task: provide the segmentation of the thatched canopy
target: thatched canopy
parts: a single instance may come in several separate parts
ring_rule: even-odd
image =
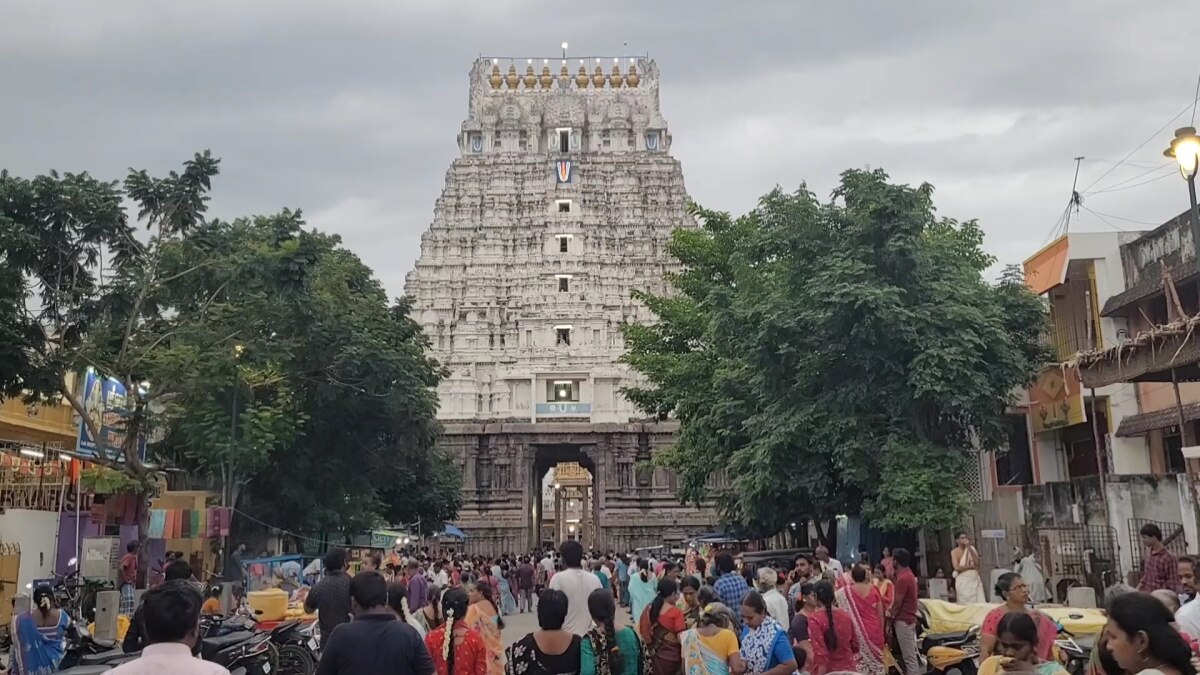
[[[1094,388],[1122,382],[1172,382],[1172,368],[1179,382],[1200,381],[1200,335],[1196,334],[1200,326],[1200,315],[1152,328],[1121,344],[1107,349],[1080,353],[1066,363],[1078,368],[1083,387]]]

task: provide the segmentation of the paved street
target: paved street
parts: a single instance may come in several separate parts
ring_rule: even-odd
[[[528,633],[537,629],[537,622],[536,613],[528,613],[524,614],[504,616],[505,626],[503,633],[505,645],[510,645]],[[629,625],[628,609],[621,608],[618,612],[618,627]]]

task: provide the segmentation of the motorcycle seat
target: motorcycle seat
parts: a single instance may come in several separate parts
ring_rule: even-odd
[[[107,664],[119,658],[123,659],[127,656],[122,649],[111,649],[104,651],[95,653],[83,654],[79,658],[81,665],[92,665]]]
[[[943,646],[950,647],[959,646],[975,640],[975,634],[970,630],[945,633],[928,633],[923,636],[922,641],[922,646],[924,651],[928,651],[929,648],[936,646]]]
[[[214,655],[227,648],[246,641],[252,637],[255,633],[248,631],[238,631],[221,636],[204,638],[201,643],[201,649],[202,655],[205,660],[211,660]]]

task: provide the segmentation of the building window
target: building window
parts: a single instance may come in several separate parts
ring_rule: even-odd
[[[571,208],[572,205],[571,200],[556,200],[557,210],[558,213],[570,213],[572,209]]]
[[[569,292],[570,280],[570,276],[557,276],[558,292]]]
[[[593,329],[593,344],[599,346],[601,340],[600,333],[600,329]]]
[[[1023,414],[1006,415],[1009,428],[1007,448],[996,453],[995,461],[996,471],[996,481],[999,486],[1029,485],[1033,483],[1031,459],[1031,448],[1027,415]]]
[[[555,327],[556,337],[556,345],[561,346],[570,346],[571,342],[571,327]]]
[[[1182,439],[1180,435],[1163,436],[1163,447],[1166,463],[1166,471],[1171,474],[1186,473],[1187,471],[1186,461],[1182,453]]]
[[[576,381],[556,380],[547,382],[547,402],[579,402],[579,383]]]
[[[569,151],[570,141],[570,129],[560,129],[557,130],[558,138],[559,151],[564,153]]]
[[[526,346],[531,348],[533,345],[533,339],[531,330],[525,330]]]
[[[560,235],[557,237],[559,246],[559,253],[565,253],[569,252],[569,243],[570,237],[565,235]]]

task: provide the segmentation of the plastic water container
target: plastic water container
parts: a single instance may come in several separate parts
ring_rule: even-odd
[[[256,620],[261,621],[278,621],[285,618],[287,611],[289,597],[287,593],[280,589],[270,589],[259,591],[252,591],[247,594],[247,600]]]

